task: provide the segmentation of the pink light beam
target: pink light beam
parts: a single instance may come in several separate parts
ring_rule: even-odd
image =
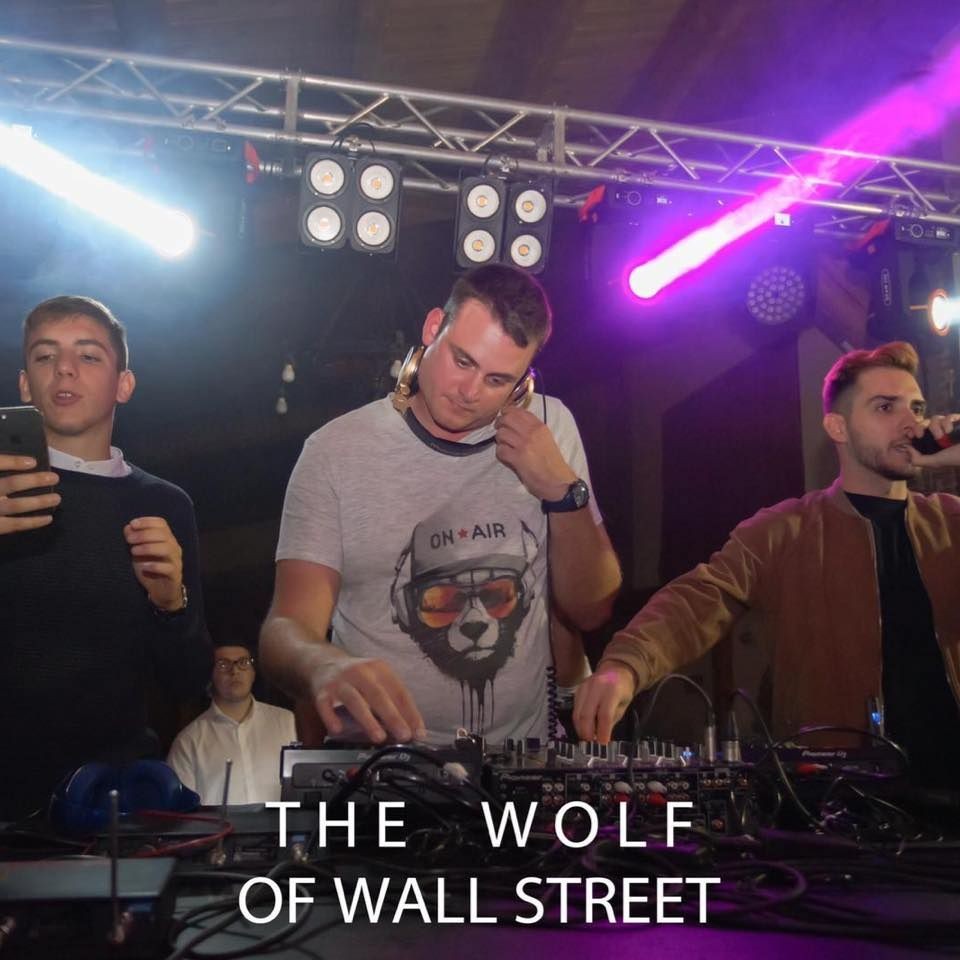
[[[960,105],[960,47],[959,43],[924,77],[898,87],[829,135],[821,145],[829,154],[807,154],[792,162],[800,175],[786,179],[713,222],[693,232],[650,260],[631,269],[628,283],[631,290],[638,298],[649,299],[680,277],[703,264],[731,243],[770,221],[775,215],[814,193],[818,180],[848,181],[869,168],[879,156],[900,149],[939,130],[948,116]]]

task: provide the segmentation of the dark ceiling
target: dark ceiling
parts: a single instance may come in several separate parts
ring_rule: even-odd
[[[945,0],[619,0],[219,0],[5,0],[0,6],[0,34],[268,68],[291,68],[311,73],[664,119],[750,129],[757,134],[811,140],[901,79],[923,69],[932,53],[960,20],[956,4]]]

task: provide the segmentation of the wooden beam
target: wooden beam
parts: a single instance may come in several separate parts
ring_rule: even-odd
[[[647,61],[632,81],[619,106],[620,112],[640,116],[679,121],[692,119],[686,111],[688,98],[706,76],[718,77],[717,63],[742,27],[748,16],[762,17],[762,7],[753,0],[687,0],[680,12],[676,15],[654,54]]]
[[[526,0],[519,2],[504,1],[501,5],[496,24],[485,56],[479,58],[474,90],[483,95],[525,101],[531,96],[532,84],[543,72],[547,64],[557,56],[557,48],[573,26],[575,17],[582,4],[576,0]]]
[[[318,33],[319,61],[308,66],[312,70],[326,75],[358,79],[362,76],[362,67],[358,75],[358,48],[361,38],[360,22],[362,5],[354,0],[325,0],[323,20],[311,23],[311,29]]]

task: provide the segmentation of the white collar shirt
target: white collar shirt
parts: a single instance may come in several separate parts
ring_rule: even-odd
[[[185,785],[198,792],[204,805],[219,805],[222,801],[226,761],[232,760],[228,804],[262,803],[280,800],[280,753],[283,746],[297,740],[294,717],[291,711],[253,700],[249,711],[240,723],[229,717],[214,703],[202,714],[180,732],[173,743],[167,761]]]
[[[58,450],[52,447],[48,448],[51,469],[71,471],[106,477],[118,478],[128,476],[132,471],[131,466],[124,460],[122,451],[118,448],[111,446],[109,460],[87,461]]]

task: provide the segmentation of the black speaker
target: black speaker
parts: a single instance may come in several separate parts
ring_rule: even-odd
[[[865,264],[870,273],[871,292],[868,331],[873,338],[885,341],[900,339],[915,341],[920,337],[936,336],[929,324],[926,307],[932,291],[943,289],[951,296],[957,295],[960,284],[960,260],[954,227],[909,221],[895,223],[893,228],[871,242],[865,250]]]

